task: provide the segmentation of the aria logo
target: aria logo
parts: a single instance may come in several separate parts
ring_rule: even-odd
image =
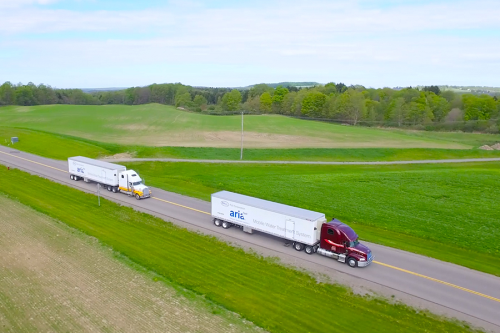
[[[228,207],[229,205],[229,203],[225,201],[221,201],[221,203],[224,207]]]
[[[230,215],[231,217],[243,220],[245,220],[244,216],[242,215],[244,214],[239,211],[235,212],[236,211],[230,211]]]

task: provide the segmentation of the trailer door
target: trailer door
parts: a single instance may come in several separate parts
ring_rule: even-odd
[[[295,221],[291,219],[288,218],[285,222],[285,226],[286,230],[285,233],[285,237],[289,239],[295,239]]]

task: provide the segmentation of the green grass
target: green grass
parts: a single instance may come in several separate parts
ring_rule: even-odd
[[[100,208],[96,204],[95,196],[19,171],[0,168],[2,183],[1,192],[39,211],[97,238],[104,244],[134,261],[183,287],[196,292],[272,332],[327,332],[333,328],[337,331],[347,331],[352,329],[354,323],[358,332],[468,332],[469,328],[456,323],[442,320],[428,313],[422,313],[401,304],[394,305],[384,300],[357,296],[342,286],[318,282],[312,277],[302,272],[281,266],[275,262],[230,246],[213,238],[190,232],[153,217],[102,199]],[[27,188],[36,188],[36,191],[26,191]]]
[[[124,145],[106,143],[65,135],[21,128],[0,127],[0,144],[5,145],[9,144],[12,136],[20,137],[20,142],[16,143],[13,147],[20,150],[51,158],[64,160],[71,156],[80,155],[92,158],[98,158],[127,152],[138,158],[166,158],[201,159],[240,160],[240,148],[184,147],[159,147]],[[488,151],[476,149],[441,149],[419,148],[349,148],[298,148],[294,149],[244,149],[244,160],[313,161],[387,161],[410,160],[439,159],[477,158],[485,158],[500,157],[500,151]]]
[[[73,105],[16,106],[0,107],[0,122],[3,126],[27,128],[80,137],[101,142],[153,146],[231,147],[239,147],[240,141],[241,116],[211,116],[177,110],[173,107],[155,104],[133,106],[121,105],[89,106]],[[245,117],[245,128],[247,147],[251,145],[256,148],[269,147],[277,148],[292,147],[363,148],[422,148],[467,149],[485,144],[500,142],[500,135],[461,133],[444,133],[437,135],[431,132],[419,131],[407,131],[370,128],[355,126],[344,126],[322,122],[302,120],[275,115],[255,115]],[[287,135],[278,142],[271,135]],[[251,139],[250,132],[256,135]]]
[[[55,159],[64,160],[71,156],[80,155],[95,158],[102,156],[108,155],[112,152],[106,145],[98,143],[93,143],[89,141],[56,134],[24,129],[4,127],[0,127],[0,145],[9,146],[19,150]],[[21,140],[13,145],[10,142],[10,138],[15,136]]]
[[[124,163],[137,171],[153,186],[209,201],[211,193],[221,190],[227,190],[325,213],[328,218],[335,217],[353,226],[362,239],[440,259],[492,274],[500,276],[500,217],[499,213],[500,193],[500,162],[456,164],[422,165],[362,166],[288,165],[238,165],[148,162],[144,163]]]

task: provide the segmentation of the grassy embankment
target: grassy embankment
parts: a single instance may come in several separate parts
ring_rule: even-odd
[[[137,263],[163,276],[174,283],[200,294],[272,332],[325,332],[334,328],[340,331],[352,329],[354,321],[358,332],[466,332],[471,330],[454,322],[445,321],[427,313],[418,312],[408,307],[398,304],[394,305],[380,299],[374,299],[358,296],[341,286],[318,282],[311,276],[230,246],[211,237],[189,232],[164,221],[102,199],[101,208],[97,206],[93,195],[81,192],[20,171],[0,168],[0,175],[3,185],[0,191],[41,212],[97,238],[102,242]],[[37,191],[24,191],[28,187],[37,188]],[[333,315],[331,304],[336,304]]]
[[[0,127],[0,144],[5,145],[9,144],[11,136],[16,136],[20,138],[20,142],[15,144],[16,149],[51,158],[63,160],[71,156],[80,155],[95,158],[110,156],[121,153],[128,153],[134,157],[143,158],[166,158],[236,160],[240,160],[240,152],[239,148],[187,147],[162,147],[123,145],[101,142],[65,135],[27,129],[4,127]],[[500,151],[488,151],[476,149],[449,149],[427,148],[306,148],[284,149],[260,149],[244,148],[244,160],[311,161],[390,161],[436,159],[488,158],[500,157]]]
[[[162,332],[231,333],[263,333],[262,329],[253,325],[201,296],[172,284],[164,278],[136,264],[89,236],[82,233],[62,222],[40,213],[0,193],[0,242],[1,246],[0,265],[0,325],[1,333],[56,332],[139,332],[158,333]]]
[[[121,105],[87,106],[75,105],[13,106],[0,108],[0,125],[11,127],[21,127],[69,135],[102,142],[129,145],[158,146],[240,148],[241,116],[211,116],[177,110],[173,107],[155,104],[133,106]],[[356,126],[345,126],[315,121],[300,120],[276,115],[255,115],[245,117],[245,147],[253,148],[412,148],[470,149],[485,144],[500,142],[500,135],[461,133],[443,133],[369,128]]]
[[[210,193],[222,190],[227,190],[325,213],[328,218],[336,217],[353,226],[362,239],[432,257],[500,276],[500,218],[499,212],[500,192],[500,162],[460,164],[369,166],[278,165],[242,165],[150,162],[144,163],[124,163],[137,171],[153,186],[210,201]]]

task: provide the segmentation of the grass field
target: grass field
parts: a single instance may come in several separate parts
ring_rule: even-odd
[[[272,332],[310,332],[345,331],[355,330],[361,332],[468,332],[469,328],[399,304],[391,304],[382,299],[358,296],[341,286],[320,282],[303,272],[284,267],[271,260],[247,253],[210,237],[192,233],[161,220],[102,199],[100,208],[95,204],[95,196],[16,170],[0,169],[0,175],[3,185],[0,191],[39,211],[97,238],[103,243],[138,264],[157,273],[172,282],[197,293]],[[29,187],[37,188],[37,191],[24,191]]]
[[[150,185],[209,201],[211,193],[221,190],[228,190],[324,213],[330,218],[336,217],[352,225],[363,239],[425,255],[500,276],[500,217],[499,213],[500,195],[500,162],[428,165],[358,166],[291,165],[238,165],[148,162],[144,163],[124,163],[128,167],[138,171]]]
[[[0,195],[0,246],[0,332],[42,332],[201,332],[209,333],[216,332],[263,332],[263,330],[244,321],[239,317],[191,292],[179,292],[161,276],[144,270],[122,258],[110,248],[64,224],[4,196]]]
[[[235,148],[240,146],[241,116],[211,116],[181,111],[169,106],[153,104],[135,106],[117,105],[95,106],[68,105],[20,106],[0,107],[0,124],[9,127],[22,127],[69,135],[102,142],[130,145],[200,147],[218,147]],[[460,133],[444,133],[437,135],[431,132],[406,131],[335,125],[322,122],[302,120],[274,115],[254,115],[245,117],[245,147],[252,148],[421,148],[467,149],[482,145],[500,142],[500,135]]]
[[[0,127],[0,144],[8,145],[12,136],[20,137],[20,142],[15,144],[15,148],[24,151],[51,158],[64,160],[71,156],[80,155],[94,158],[98,158],[125,153],[129,156],[137,157],[201,159],[240,160],[240,148],[186,147],[158,147],[131,145],[122,145],[99,142],[65,135],[33,130],[7,127]],[[488,151],[476,149],[448,149],[426,148],[306,148],[284,149],[255,149],[249,148],[244,150],[244,160],[277,160],[300,161],[387,161],[437,159],[482,158],[500,157],[500,151]]]

